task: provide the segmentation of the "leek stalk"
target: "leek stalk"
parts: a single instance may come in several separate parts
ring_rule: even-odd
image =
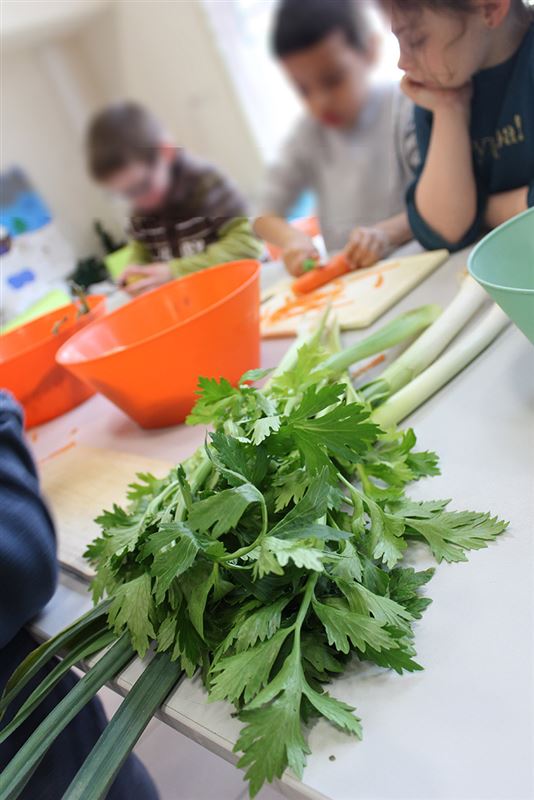
[[[467,322],[480,308],[487,299],[487,293],[470,276],[466,276],[456,296],[432,325],[426,329],[408,349],[387,368],[382,373],[379,378],[360,388],[361,394],[373,405],[378,404],[405,386],[432,363],[464,327]]]
[[[396,393],[372,413],[372,420],[385,429],[395,426],[454,377],[472,361],[510,324],[510,320],[497,305],[493,305],[481,321],[433,364],[416,377],[406,386]]]

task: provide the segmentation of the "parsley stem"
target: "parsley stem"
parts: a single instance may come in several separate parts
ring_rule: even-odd
[[[262,497],[260,504],[262,519],[262,528],[260,533],[252,544],[241,548],[234,552],[221,557],[218,561],[226,562],[228,561],[232,561],[246,555],[259,546],[267,534],[268,530],[268,515],[265,501]]]

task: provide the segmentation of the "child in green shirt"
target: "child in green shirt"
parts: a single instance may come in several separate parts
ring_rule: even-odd
[[[254,236],[247,217],[245,202],[234,185],[213,166],[191,156],[170,142],[162,126],[149,111],[136,103],[124,102],[110,107],[99,113],[90,124],[86,144],[89,171],[93,178],[107,189],[127,200],[130,206],[130,234],[132,241],[125,255],[130,263],[118,279],[128,293],[134,296],[172,280],[213,265],[238,259],[258,257],[262,250],[259,240]]]

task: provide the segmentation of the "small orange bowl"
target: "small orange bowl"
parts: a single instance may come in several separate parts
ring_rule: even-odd
[[[95,392],[55,362],[56,352],[72,334],[88,325],[92,321],[104,315],[105,311],[104,297],[91,295],[88,299],[90,313],[79,316],[79,303],[71,303],[0,336],[0,386],[9,390],[24,408],[26,428],[30,428],[48,421],[74,408]]]
[[[194,404],[198,377],[225,378],[235,384],[244,372],[259,365],[260,353],[259,318],[259,261],[243,260],[216,266],[174,281],[145,294],[88,326],[70,339],[57,353],[57,362],[105,396],[144,428],[165,427],[183,422]]]

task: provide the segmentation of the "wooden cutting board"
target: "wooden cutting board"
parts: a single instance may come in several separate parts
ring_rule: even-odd
[[[87,579],[92,578],[94,573],[82,556],[88,545],[101,532],[94,520],[104,509],[110,509],[114,503],[120,505],[127,504],[126,494],[128,485],[134,481],[137,473],[148,472],[162,478],[173,465],[164,461],[112,450],[78,445],[42,462],[39,468],[42,490],[47,500],[56,525],[58,544],[58,558],[62,566]]]
[[[271,297],[261,305],[261,335],[265,338],[292,336],[311,323],[322,314],[327,305],[331,305],[343,330],[366,328],[428,276],[447,259],[449,254],[447,250],[439,250],[380,262],[370,268],[356,271],[334,281],[303,297],[296,297],[291,290],[291,281],[285,279],[271,289]]]

